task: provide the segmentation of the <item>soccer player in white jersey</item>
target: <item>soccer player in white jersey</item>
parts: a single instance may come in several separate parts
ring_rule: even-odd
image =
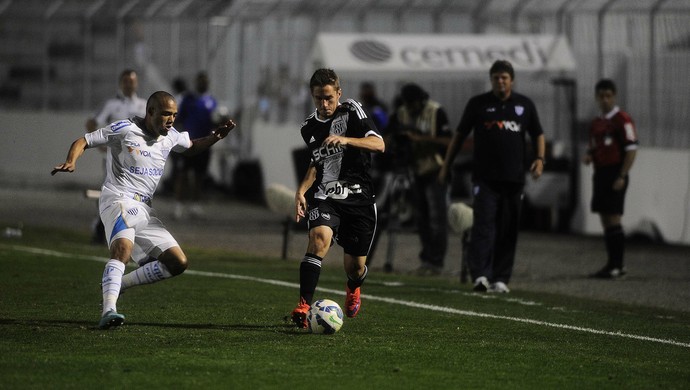
[[[135,116],[144,117],[146,110],[146,100],[137,95],[138,83],[137,73],[131,69],[125,69],[120,73],[119,80],[119,90],[116,96],[106,101],[101,109],[94,117],[90,117],[86,122],[85,127],[87,132],[92,132],[110,123],[120,120],[134,117]],[[94,224],[92,238],[92,243],[105,243],[104,226],[98,217]],[[100,149],[105,153],[105,146]]]
[[[125,317],[116,310],[117,299],[122,290],[138,285],[154,283],[181,274],[187,267],[187,258],[176,241],[159,220],[151,204],[154,192],[163,174],[165,163],[171,151],[192,155],[207,149],[226,136],[236,125],[231,119],[206,137],[190,140],[188,133],[178,131],[172,126],[177,113],[177,105],[172,95],[162,90],[151,95],[147,101],[145,117],[120,120],[81,137],[72,143],[65,162],[54,167],[52,174],[59,172],[73,172],[76,167],[76,162],[86,149],[107,145],[107,171],[99,202],[100,215],[105,227],[110,253],[110,259],[105,267],[102,280],[103,309],[99,327],[105,329],[116,327],[124,322]],[[141,261],[139,268],[125,275],[125,266],[130,260],[135,243],[147,254],[157,259],[149,262]]]

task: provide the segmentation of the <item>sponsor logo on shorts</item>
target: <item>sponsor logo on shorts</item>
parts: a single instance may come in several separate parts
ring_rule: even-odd
[[[328,213],[322,213],[321,216],[324,220],[330,220],[331,218],[330,214]]]
[[[312,221],[319,219],[320,213],[318,209],[314,209],[309,211],[309,220]]]
[[[129,215],[136,216],[138,213],[138,208],[131,208],[126,211]]]

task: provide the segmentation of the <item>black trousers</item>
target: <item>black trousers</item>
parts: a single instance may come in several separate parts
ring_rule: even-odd
[[[492,283],[500,281],[506,283],[510,281],[515,258],[523,190],[523,183],[489,182],[475,181],[473,189],[474,198],[473,207],[474,222],[472,227],[468,255],[468,265],[473,281],[479,277],[484,276]]]

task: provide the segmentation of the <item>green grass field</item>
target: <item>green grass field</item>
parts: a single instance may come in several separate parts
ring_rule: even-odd
[[[346,319],[341,331],[331,336],[308,334],[283,321],[297,301],[298,262],[186,247],[191,271],[175,279],[128,290],[121,298],[117,308],[128,317],[121,328],[107,332],[95,328],[100,314],[100,281],[106,249],[89,245],[87,235],[28,227],[22,239],[0,239],[0,389],[27,388],[208,388],[423,389],[452,388],[687,388],[690,384],[690,314],[518,291],[505,295],[472,294],[467,287],[450,281],[371,272],[365,285],[362,310],[356,319]],[[344,276],[340,265],[324,267],[317,298],[332,298],[343,305]]]

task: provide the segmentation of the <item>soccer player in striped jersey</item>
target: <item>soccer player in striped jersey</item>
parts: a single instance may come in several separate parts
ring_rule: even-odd
[[[594,168],[593,181],[593,191],[591,203],[591,211],[599,214],[604,233],[604,238],[608,256],[607,264],[600,270],[589,276],[597,278],[615,279],[625,275],[624,263],[625,236],[621,221],[624,209],[624,202],[629,180],[628,174],[634,163],[638,142],[635,126],[629,114],[621,110],[616,104],[616,86],[612,80],[602,79],[595,85],[595,94],[601,115],[592,121],[589,130],[589,147],[583,161],[587,165],[592,163]]]
[[[374,123],[366,114],[359,102],[349,99],[340,104],[342,93],[338,76],[332,69],[318,69],[312,76],[309,86],[312,99],[316,109],[302,124],[301,135],[311,154],[311,160],[308,170],[295,195],[296,221],[308,216],[309,240],[307,250],[300,266],[300,298],[298,306],[292,311],[292,320],[300,327],[306,327],[306,319],[320,275],[321,263],[334,240],[344,249],[344,266],[347,277],[345,312],[348,317],[356,316],[361,306],[360,288],[367,274],[366,259],[372,243],[377,221],[376,207],[370,170],[372,152],[382,153],[385,148],[384,141]]]

